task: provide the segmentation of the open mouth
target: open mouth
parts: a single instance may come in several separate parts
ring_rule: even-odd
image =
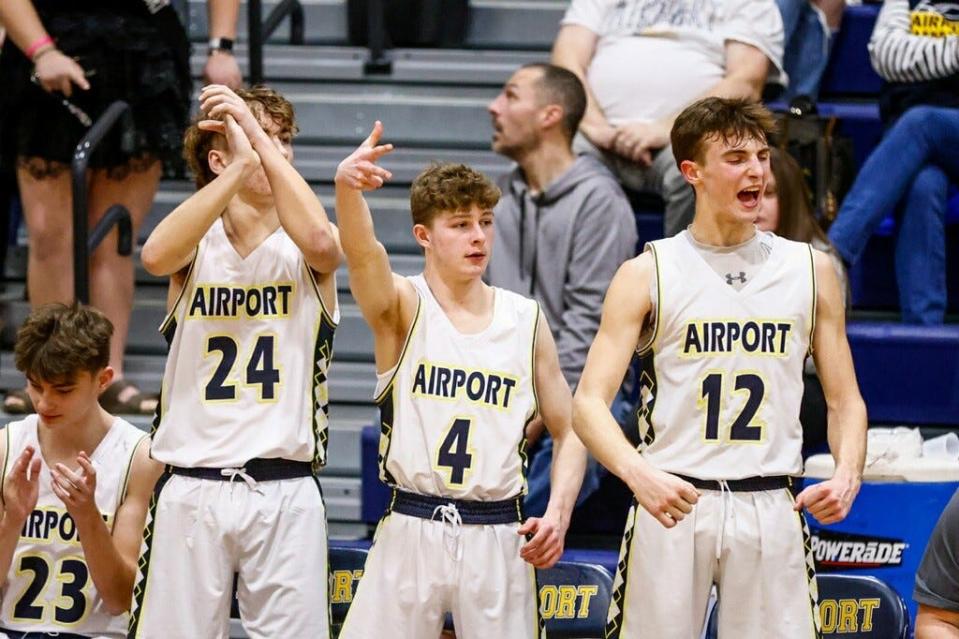
[[[742,204],[748,208],[752,208],[758,205],[760,197],[760,189],[759,185],[754,187],[749,187],[738,192],[737,197]]]

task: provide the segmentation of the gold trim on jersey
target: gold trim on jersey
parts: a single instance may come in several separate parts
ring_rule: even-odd
[[[307,274],[307,279],[310,282],[320,304],[322,313],[332,327],[337,327],[338,323],[333,319],[333,315],[327,307],[319,288],[320,286],[316,279],[316,274],[313,269],[308,265],[304,259],[303,264]],[[333,290],[334,298],[337,296],[336,281],[336,273],[330,274],[333,279]],[[336,308],[338,305],[338,299],[334,299],[334,305]]]
[[[394,384],[396,377],[404,361],[417,328],[422,312],[423,300],[418,290],[414,288],[417,294],[417,307],[412,321],[409,328],[399,357],[395,365],[388,381],[384,388],[378,395],[374,397],[374,403],[379,404],[387,392]]]
[[[816,275],[814,254],[812,246],[808,246],[810,261],[812,292],[810,323],[809,337],[808,342],[808,352],[811,356],[814,351],[814,340],[816,317],[818,298],[818,288]]]
[[[141,547],[143,550],[138,560],[136,580],[132,600],[128,630],[129,636],[137,639],[142,636],[140,632],[140,622],[149,583],[149,570],[154,537],[158,503],[163,488],[173,474],[165,472],[158,480],[151,498],[144,530],[144,534]]]
[[[530,362],[531,385],[533,398],[533,405],[531,409],[531,418],[539,413],[539,396],[537,387],[536,366],[536,355],[538,339],[538,332],[540,321],[541,309],[538,303],[536,303],[536,312],[534,317],[531,343]]]
[[[608,639],[621,639],[625,622],[626,604],[630,601],[628,596],[630,559],[636,527],[636,522],[640,507],[634,497],[626,518],[627,524],[622,538],[620,552],[614,577],[610,603],[607,615],[607,622],[604,637]]]
[[[636,351],[640,357],[644,357],[653,350],[659,336],[660,321],[660,317],[662,313],[662,287],[660,275],[660,267],[658,254],[654,243],[650,241],[647,245],[653,257],[656,282],[657,286],[656,293],[657,300],[653,315],[653,329],[651,335],[646,344],[639,346]]]
[[[200,248],[197,244],[192,258],[189,264],[187,272],[184,278],[182,287],[169,311],[160,326],[158,330],[164,337],[169,323],[176,318],[176,314],[181,302],[184,298],[186,292],[191,286],[191,279],[198,261]]]
[[[113,512],[116,513],[124,502],[126,498],[130,478],[132,474],[134,459],[140,447],[144,441],[149,441],[149,435],[143,434],[137,441],[133,447],[127,461],[125,472],[121,476],[121,480],[118,493],[118,497],[116,507]],[[111,534],[113,530],[111,525]],[[114,516],[114,523],[116,518]]]
[[[5,505],[5,499],[3,498],[3,494],[9,459],[11,442],[10,435],[11,428],[9,423],[4,427],[6,446],[2,467],[2,472],[0,472],[0,504]]]

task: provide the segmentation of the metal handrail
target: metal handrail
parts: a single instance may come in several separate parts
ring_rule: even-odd
[[[126,256],[132,254],[132,223],[129,211],[122,204],[113,204],[91,231],[88,227],[87,171],[91,157],[97,148],[116,123],[128,112],[129,106],[125,101],[119,100],[112,103],[93,125],[77,145],[71,165],[73,209],[74,294],[77,302],[85,304],[89,303],[89,257],[116,224],[118,231],[118,254]]]
[[[385,51],[388,47],[387,38],[385,7],[383,0],[367,0],[368,13],[367,18],[367,44],[369,51],[369,56],[364,66],[364,72],[368,74],[387,75],[392,73],[392,61]]]
[[[304,29],[304,11],[300,0],[282,0],[271,12],[264,21],[262,17],[262,0],[248,0],[248,42],[249,84],[254,85],[262,83],[264,79],[263,64],[263,44],[278,28],[283,20],[289,15],[290,21],[290,44],[303,45],[305,40]]]

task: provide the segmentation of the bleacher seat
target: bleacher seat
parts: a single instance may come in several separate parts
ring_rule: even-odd
[[[346,617],[347,612],[355,594],[358,583],[362,577],[368,552],[366,548],[331,543],[329,550],[330,592],[330,604],[332,623],[337,633]]]
[[[829,62],[821,80],[820,97],[830,99],[837,97],[875,97],[881,88],[882,80],[872,68],[867,47],[880,7],[873,4],[864,4],[857,6],[847,6],[844,11],[839,31],[833,42]]]
[[[909,631],[909,617],[904,603],[897,593],[884,582],[869,576],[821,575],[817,577],[820,616],[823,636],[839,636],[849,639],[906,639]],[[718,607],[713,609],[708,624],[707,639],[717,639]],[[775,636],[775,620],[771,619],[770,636]]]
[[[944,425],[959,426],[959,326],[951,325],[932,327],[910,326],[893,323],[853,322],[846,326],[860,388],[868,408],[870,422],[919,425]]]

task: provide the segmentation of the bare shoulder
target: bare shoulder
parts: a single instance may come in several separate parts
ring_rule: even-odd
[[[137,444],[132,457],[129,483],[127,491],[128,495],[148,495],[153,489],[156,483],[164,471],[165,466],[150,455],[151,437],[144,437]]]

